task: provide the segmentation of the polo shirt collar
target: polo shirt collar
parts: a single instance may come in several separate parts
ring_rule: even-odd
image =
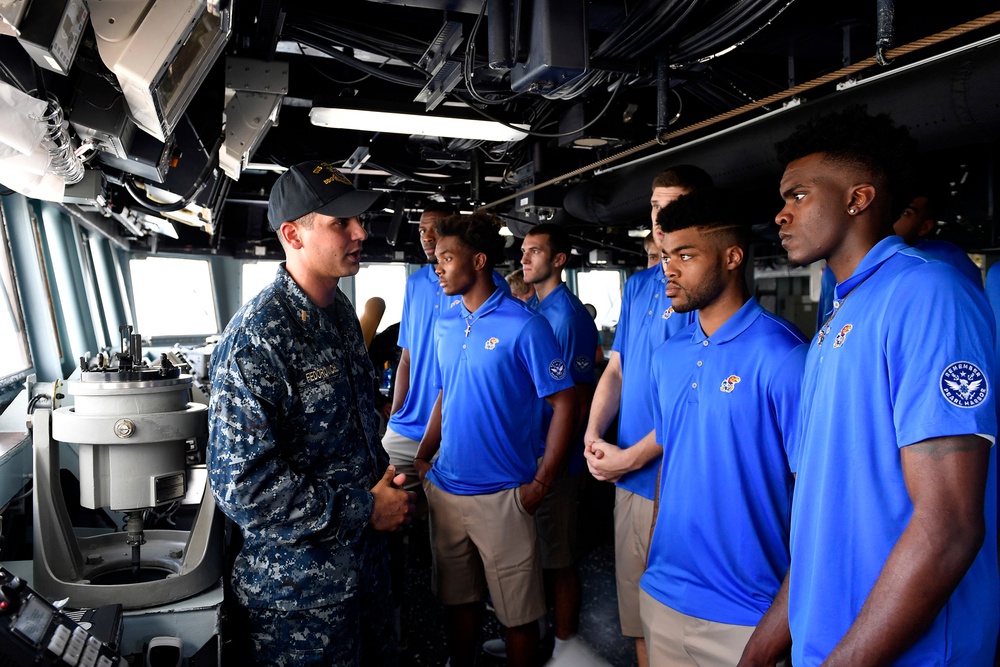
[[[470,312],[466,307],[463,299],[459,297],[461,301],[461,316],[468,319],[472,324],[482,317],[497,309],[505,297],[505,295],[501,289],[497,287],[487,300],[474,312]]]
[[[558,286],[551,291],[544,301],[537,301],[537,294],[533,299],[536,305],[532,308],[541,311],[555,304],[556,300],[555,298],[561,290],[567,290],[566,284],[561,282]]]
[[[427,271],[426,270],[427,278],[428,282],[431,282],[437,285],[439,282],[438,277],[434,269],[435,264],[431,263],[426,265]]]
[[[835,287],[835,300],[841,301],[855,288],[874,273],[884,262],[900,251],[909,247],[899,236],[891,235],[880,241],[866,254],[850,277]]]
[[[751,297],[718,329],[710,337],[706,337],[700,325],[699,313],[696,313],[694,331],[691,338],[693,343],[702,344],[707,340],[717,344],[722,344],[734,339],[744,332],[758,317],[763,311],[755,297]]]

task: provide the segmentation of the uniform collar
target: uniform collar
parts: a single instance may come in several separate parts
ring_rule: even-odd
[[[691,338],[693,343],[702,344],[707,340],[717,344],[722,344],[734,339],[745,331],[758,317],[763,311],[755,297],[751,297],[738,310],[709,337],[706,337],[700,325],[700,317],[696,312],[694,331]]]
[[[426,265],[425,265],[427,276],[427,280],[432,283],[439,284],[438,277],[434,269],[435,264],[431,263]]]
[[[322,327],[324,322],[332,322],[327,313],[312,301],[290,275],[285,268],[285,262],[281,262],[277,271],[274,283],[277,289],[284,297],[295,315],[295,320],[305,327],[314,329],[319,322]],[[331,308],[339,308],[342,300],[347,298],[338,287],[335,301],[331,304]]]
[[[843,282],[838,284],[835,289],[835,299],[840,302],[854,289],[869,277],[886,261],[901,250],[910,248],[899,236],[890,235],[877,243],[863,258],[851,276]]]

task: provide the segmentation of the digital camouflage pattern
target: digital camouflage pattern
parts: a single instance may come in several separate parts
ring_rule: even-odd
[[[301,667],[305,665],[327,665],[350,667],[391,667],[397,663],[397,652],[392,614],[386,612],[391,608],[391,604],[369,604],[373,600],[388,600],[391,595],[388,583],[384,578],[374,583],[375,587],[349,601],[315,609],[290,611],[267,609],[251,609],[248,626],[253,645],[256,664],[271,667]]]
[[[329,606],[371,589],[370,582],[387,577],[385,536],[367,527],[374,501],[370,490],[384,473],[389,460],[380,443],[373,401],[373,373],[353,306],[341,291],[333,305],[323,310],[310,301],[281,265],[275,281],[233,316],[212,356],[208,465],[212,490],[219,508],[240,527],[245,541],[234,565],[233,587],[241,603],[247,607],[292,610]]]

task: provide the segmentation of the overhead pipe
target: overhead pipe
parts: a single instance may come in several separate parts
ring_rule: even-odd
[[[773,146],[811,116],[827,113],[855,104],[866,104],[871,113],[889,113],[897,123],[906,125],[924,152],[1000,141],[1000,105],[996,105],[995,82],[1000,80],[1000,36],[995,36],[970,47],[893,72],[887,72],[815,101],[789,106],[725,130],[597,173],[568,192],[563,203],[567,213],[580,220],[600,224],[621,224],[644,219],[648,214],[649,186],[655,174],[672,165],[690,163],[705,169],[719,186],[739,190],[756,188],[775,189],[783,166],[778,164]]]

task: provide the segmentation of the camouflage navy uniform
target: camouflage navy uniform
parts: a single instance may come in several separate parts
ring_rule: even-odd
[[[373,403],[373,373],[353,306],[340,290],[334,304],[324,310],[313,304],[281,265],[275,281],[233,316],[212,356],[208,463],[212,490],[219,508],[240,527],[245,541],[234,565],[233,588],[241,604],[249,610],[257,658],[264,664],[303,664],[295,650],[317,651],[322,646],[325,665],[390,664],[395,660],[385,535],[367,527],[375,501],[370,490],[384,473],[389,460],[380,443]]]

